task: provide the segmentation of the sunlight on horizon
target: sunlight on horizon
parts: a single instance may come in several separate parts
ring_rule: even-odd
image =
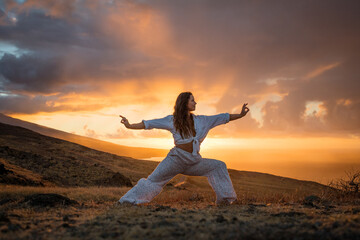
[[[283,137],[261,138],[257,137],[239,138],[216,138],[209,136],[201,144],[201,156],[221,160],[226,163],[229,169],[260,172],[299,179],[315,181],[326,184],[335,178],[344,177],[345,171],[360,168],[360,139],[355,136],[346,138],[342,137]],[[119,119],[115,114],[111,114],[112,109],[109,113],[97,114],[85,113],[81,114],[73,113],[38,115],[11,115],[17,118],[52,128],[125,146],[171,150],[174,145],[171,132],[159,130],[128,130],[119,123]],[[135,119],[146,113],[146,109],[139,105],[129,105],[121,111],[132,113]],[[145,160],[160,161],[166,156],[141,158]],[[159,114],[165,110],[159,107],[150,111]],[[99,125],[97,130],[93,127]],[[102,135],[99,129],[104,131]]]
[[[47,115],[19,115],[13,114],[12,117],[17,118],[59,130],[79,135],[93,138],[125,146],[165,149],[169,149],[174,146],[172,135],[168,131],[158,130],[134,130],[126,129],[120,122],[120,118],[114,114],[104,114],[100,115],[87,113],[79,114],[65,113],[67,114]],[[360,143],[360,138],[356,136],[346,138],[342,137],[274,137],[260,138],[256,137],[242,138],[216,138],[209,136],[203,141],[201,146],[202,150],[206,150],[215,148],[228,149],[322,149],[359,149]],[[123,111],[135,116],[134,118],[140,119],[140,113],[135,109],[141,109],[141,105],[135,105],[121,108]],[[158,107],[157,111],[153,110],[152,111],[160,113],[164,111]],[[116,134],[116,129],[121,129],[121,133]],[[97,130],[93,127],[98,125]],[[108,136],[114,134],[111,138]]]

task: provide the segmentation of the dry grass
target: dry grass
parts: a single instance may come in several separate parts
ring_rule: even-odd
[[[6,239],[101,239],[111,233],[114,237],[133,239],[157,239],[165,234],[171,238],[174,232],[190,237],[197,236],[199,227],[203,232],[202,239],[207,239],[215,234],[220,238],[222,233],[219,229],[229,229],[235,234],[240,234],[238,239],[249,231],[254,233],[266,231],[279,237],[282,230],[290,238],[296,235],[299,231],[313,233],[313,226],[321,222],[316,234],[320,234],[325,229],[332,229],[333,236],[345,234],[350,230],[354,233],[360,221],[359,210],[356,205],[342,206],[338,205],[328,208],[324,205],[320,205],[320,208],[306,208],[301,203],[307,195],[303,192],[284,193],[264,191],[237,191],[239,201],[235,205],[220,207],[214,206],[215,194],[211,188],[200,188],[196,186],[196,182],[193,178],[190,185],[181,185],[177,187],[168,184],[161,193],[150,203],[144,206],[130,207],[115,204],[120,197],[131,188],[125,187],[44,187],[0,186],[0,200],[12,198],[12,202],[0,206],[0,213],[5,211],[5,216],[9,218],[11,223],[0,226],[0,234]],[[80,203],[79,205],[50,207],[30,207],[20,203],[26,196],[41,193],[56,193],[67,197]],[[324,193],[318,193],[323,201],[329,200],[331,196]],[[251,239],[265,239],[261,235]],[[16,231],[10,230],[17,226],[21,229]],[[337,227],[332,226],[341,226],[341,230]]]
[[[2,185],[0,188],[0,199],[3,199],[7,198],[15,200],[15,201],[20,200],[31,194],[50,193],[54,193],[62,195],[67,197],[80,203],[88,203],[86,204],[95,203],[111,203],[117,201],[129,188],[109,187],[70,187],[66,188],[62,187],[30,187],[22,186],[6,185]]]
[[[291,179],[280,179],[274,176],[258,175],[259,176],[266,176],[262,178],[253,178],[257,175],[248,174],[248,176],[237,174],[233,171],[232,177],[239,204],[291,204],[302,203],[305,198],[310,195],[317,195],[323,201],[337,203],[359,204],[359,195],[350,194],[335,188],[312,183],[305,183]],[[15,200],[20,200],[29,195],[37,193],[56,193],[77,201],[84,204],[103,204],[110,205],[115,203],[131,188],[127,187],[33,187],[9,185],[0,185],[0,200],[7,198]],[[185,206],[194,203],[202,205],[214,204],[216,197],[205,177],[185,177],[178,174],[150,204],[173,205]]]
[[[125,194],[130,188],[124,187],[120,188],[114,187],[73,187],[69,188],[55,187],[36,187],[14,186],[0,186],[0,199],[11,199],[16,201],[20,201],[28,195],[42,193],[56,193],[85,204],[112,204],[119,200],[121,196]],[[150,204],[171,205],[187,205],[195,203],[206,205],[214,204],[215,200],[215,193],[210,189],[197,189],[193,188],[189,189],[179,189],[168,185]],[[307,194],[295,194],[263,193],[259,192],[255,194],[251,192],[238,192],[238,201],[242,204],[256,204],[291,203],[298,203],[302,201]]]

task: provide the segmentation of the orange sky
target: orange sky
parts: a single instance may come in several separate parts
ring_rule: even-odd
[[[171,134],[163,131],[129,131],[120,125],[117,115],[122,114],[132,122],[161,117],[172,113],[175,99],[181,91],[192,91],[198,104],[195,114],[238,113],[243,103],[247,102],[251,112],[244,118],[213,129],[203,147],[204,152],[213,149],[267,149],[296,150],[301,157],[301,149],[338,149],[355,151],[353,161],[360,158],[356,152],[360,145],[360,84],[359,55],[360,35],[359,3],[355,1],[342,2],[338,1],[315,2],[309,1],[231,1],[227,2],[211,1],[184,2],[174,1],[77,1],[19,0],[0,3],[0,111],[8,115],[65,131],[126,145],[162,148],[170,148],[172,144]],[[329,156],[325,154],[318,157],[320,162],[326,161]]]

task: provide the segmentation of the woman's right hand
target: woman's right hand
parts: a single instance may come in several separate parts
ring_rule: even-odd
[[[130,124],[129,122],[124,116],[120,115],[119,115],[122,119],[121,118],[121,123],[125,125],[126,128],[129,128]]]

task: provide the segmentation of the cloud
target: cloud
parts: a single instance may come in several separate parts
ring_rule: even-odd
[[[337,67],[315,77],[310,82],[306,76],[303,81],[297,84],[282,101],[274,103],[268,103],[263,110],[265,113],[264,130],[274,130],[298,133],[307,129],[316,134],[325,134],[325,135],[342,133],[353,134],[358,134],[360,130],[360,99],[356,89],[359,89],[360,83],[355,79],[360,76],[360,72],[355,65],[359,61],[355,58],[351,58]],[[323,115],[320,117],[313,116],[312,121],[308,121],[302,117],[306,110],[306,103],[309,101],[317,101],[322,103]],[[319,127],[314,129],[314,124]],[[283,86],[288,88],[290,86]]]
[[[307,76],[305,76],[305,79],[310,79],[322,74],[323,73],[326,71],[327,71],[333,68],[338,66],[340,63],[338,62],[336,63],[331,64],[324,66],[322,66],[318,68],[307,74]]]
[[[91,138],[98,138],[99,136],[94,130],[89,128],[88,125],[84,125],[83,129],[84,131],[84,135]]]
[[[8,92],[0,100],[0,111],[25,112],[29,113],[43,111],[83,111],[92,107],[96,110],[114,105],[161,103],[171,108],[178,92],[189,89],[204,103],[207,113],[239,111],[243,103],[248,102],[252,108],[247,117],[231,125],[231,131],[226,127],[214,131],[213,136],[233,136],[305,134],[353,134],[359,131],[359,98],[356,89],[359,89],[359,58],[357,53],[360,46],[360,21],[358,11],[360,3],[356,1],[341,2],[337,1],[316,2],[310,1],[201,1],[65,1],[29,0],[20,5],[8,0],[0,19],[10,12],[17,18],[16,23],[3,21],[0,25],[0,39],[28,53],[16,57],[9,53],[4,55],[0,61],[0,90]],[[308,101],[320,101],[325,114],[320,117],[315,115],[304,118]],[[19,97],[10,97],[15,93]]]
[[[0,110],[2,113],[9,114],[23,113],[26,114],[34,114],[44,112],[54,113],[55,112],[71,112],[92,111],[96,111],[102,109],[108,105],[102,103],[97,100],[90,101],[82,100],[75,102],[70,102],[59,100],[59,95],[52,95],[46,96],[42,95],[28,96],[30,95],[13,94],[6,92],[0,92]]]
[[[38,56],[30,55],[23,55],[18,58],[16,56],[9,54],[4,54],[0,61],[0,73],[8,82],[6,86],[5,90],[13,91],[16,92],[17,90],[36,93],[51,93],[55,90],[57,86],[61,85],[63,78],[63,68],[60,60],[55,58],[43,58]]]

